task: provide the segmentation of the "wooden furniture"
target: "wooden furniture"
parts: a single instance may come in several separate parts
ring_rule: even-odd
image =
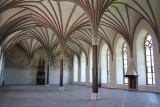
[[[45,85],[45,70],[44,63],[44,59],[43,57],[43,62],[41,62],[41,58],[40,57],[39,63],[37,75],[37,85]]]
[[[138,76],[129,75],[125,77],[128,77],[128,90],[138,90]]]
[[[129,65],[127,69],[127,71],[125,75],[125,77],[128,77],[128,90],[138,90],[138,75],[135,68],[133,60],[131,60]]]

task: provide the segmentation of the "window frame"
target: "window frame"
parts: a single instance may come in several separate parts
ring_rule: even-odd
[[[110,55],[109,49],[107,49],[107,83],[110,83],[110,60],[109,57],[110,59],[109,53]]]
[[[127,77],[124,76],[126,74],[127,70],[127,68],[125,68],[125,65],[128,67],[127,64],[127,44],[124,42],[122,46],[122,60],[123,64],[122,62],[123,65],[123,84],[128,84],[128,80],[126,83],[125,80]],[[124,48],[126,48],[126,53],[124,52]],[[124,61],[125,59],[126,61],[126,65],[124,62]],[[126,54],[126,59],[124,57]],[[125,47],[125,45],[126,45],[126,46]]]
[[[73,65],[74,63],[73,68],[73,82],[74,82],[78,82],[78,78],[79,74],[78,75],[79,71],[79,61],[77,56],[75,55],[74,54],[73,61]],[[76,58],[78,63],[77,64],[77,71],[75,71],[75,58]],[[76,81],[75,80],[75,72],[77,72],[77,76],[76,74],[77,78],[76,76]]]
[[[152,65],[154,65],[154,56],[153,52],[154,54],[153,49],[153,45],[152,36],[148,33],[147,33],[144,40],[144,48],[145,62],[146,76],[146,84],[149,85],[155,85],[155,71],[153,71],[153,67],[156,67]],[[146,45],[146,40],[148,36],[151,36],[151,40],[152,44],[150,45],[152,45],[150,49],[149,47],[149,50],[148,50],[150,54],[151,55],[147,55],[146,50],[147,52]],[[152,81],[152,83],[150,84],[148,83],[148,79],[151,79]],[[151,66],[147,66],[147,62],[150,62],[151,64]],[[151,78],[148,78],[148,73],[151,73]],[[147,56],[151,57],[150,58],[150,61],[147,61]],[[148,68],[150,67],[151,68],[151,72],[148,72]],[[152,57],[153,55],[153,59]]]

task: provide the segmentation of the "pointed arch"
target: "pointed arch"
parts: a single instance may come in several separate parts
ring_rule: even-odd
[[[122,59],[123,61],[122,56],[122,48],[124,41],[124,39],[123,38],[119,38],[119,39],[116,45],[116,83],[119,84],[123,84],[123,62]]]
[[[84,52],[82,52],[81,55],[81,82],[86,82],[86,57]]]
[[[146,75],[146,79],[147,85],[155,85],[155,73],[154,60],[153,47],[153,43],[151,35],[148,33],[145,37],[144,42],[144,46],[145,60]]]
[[[105,84],[103,83],[109,83],[110,81],[110,74],[109,65],[110,67],[109,60],[110,62],[109,55],[109,49],[107,45],[105,44],[103,44],[101,51],[101,83]]]
[[[93,78],[92,74],[93,62],[93,56],[92,47],[90,47],[89,60],[89,82],[92,83],[93,81],[93,79],[92,76]]]
[[[74,62],[73,66],[74,64],[73,69],[74,69],[73,74],[73,82],[78,82],[78,59],[76,55],[74,55]]]

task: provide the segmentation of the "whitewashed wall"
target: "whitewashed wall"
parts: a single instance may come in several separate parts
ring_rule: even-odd
[[[133,54],[133,58],[137,71],[139,75],[138,82],[139,82],[138,86],[138,90],[141,91],[156,92],[160,93],[160,57],[157,40],[153,31],[149,24],[144,20],[141,20],[141,21],[137,27],[135,31],[134,37]],[[142,29],[144,29],[149,32],[152,36],[153,42],[154,55],[155,73],[155,85],[146,85],[146,79],[144,63],[143,59],[141,62],[140,63],[138,59],[142,59],[144,58],[144,55],[139,55],[138,51],[137,50],[137,44],[139,41],[138,35],[139,33]],[[123,39],[121,35],[117,35],[116,40],[115,38],[114,49],[113,60],[110,59],[110,78],[111,79],[110,83],[104,84],[102,84],[102,87],[109,88],[123,89],[127,90],[128,89],[128,85],[124,84],[118,84],[117,81],[118,81],[116,77],[117,77],[117,72],[119,69],[117,65],[119,63],[115,62],[117,61],[116,52],[116,45],[119,39],[121,38]],[[79,85],[83,85],[92,86],[92,84],[88,82],[89,80],[89,76],[88,76],[87,75],[87,82],[82,84],[80,81],[76,82],[77,83],[73,82],[73,84]],[[131,59],[130,52],[128,45],[127,43],[127,61],[128,65]],[[89,75],[89,66],[88,64],[86,67],[87,71],[85,72]],[[99,51],[101,52],[101,47],[103,46],[104,42],[102,42]],[[79,79],[80,77],[80,69],[79,71]],[[101,57],[99,57],[99,60],[101,60]],[[99,64],[99,69],[101,69],[100,66]],[[80,68],[80,63],[79,65],[79,70]],[[100,56],[102,54],[100,53],[99,53]],[[141,36],[140,34],[139,36]]]

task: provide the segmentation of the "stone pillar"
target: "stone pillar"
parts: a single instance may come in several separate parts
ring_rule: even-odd
[[[50,62],[48,60],[47,67],[47,85],[49,88],[49,70]]]
[[[64,90],[63,85],[63,63],[64,55],[61,55],[60,58],[60,81],[59,88],[60,92],[62,90]]]
[[[100,98],[99,99],[98,86],[98,50],[99,52],[98,48],[99,42],[98,38],[93,38],[92,41],[93,55],[93,80],[92,95],[91,100],[99,100]]]

